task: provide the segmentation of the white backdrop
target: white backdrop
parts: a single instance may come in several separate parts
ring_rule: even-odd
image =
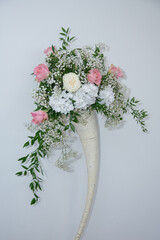
[[[109,62],[121,67],[127,75],[126,85],[132,90],[132,95],[142,100],[142,107],[149,111],[150,115],[148,122],[149,133],[144,135],[131,116],[127,116],[125,126],[118,130],[111,131],[104,128],[104,121],[99,117],[101,143],[101,161],[97,193],[92,214],[83,238],[85,240],[160,240],[160,234],[159,224],[160,220],[160,129],[159,125],[160,119],[159,106],[160,70],[160,1],[152,0],[98,0],[65,1],[57,0],[0,0],[0,7],[0,84],[0,91],[1,115],[0,119],[1,133],[0,141],[1,155],[0,180],[0,240],[52,240],[72,240],[76,234],[84,206],[87,188],[87,178],[85,162],[83,157],[74,164],[75,173],[65,173],[54,166],[56,155],[50,160],[44,160],[45,175],[44,190],[41,194],[41,202],[35,206],[29,206],[32,195],[28,187],[29,178],[20,178],[13,175],[21,168],[16,160],[26,153],[22,146],[30,133],[26,129],[23,123],[31,121],[30,113],[34,108],[31,96],[31,91],[34,85],[34,77],[30,75],[36,65],[43,62],[43,50],[52,44],[58,45],[60,26],[71,27],[73,35],[77,36],[76,46],[93,45],[98,42],[105,42],[110,48],[108,55]],[[78,139],[74,146],[82,153],[82,148]]]

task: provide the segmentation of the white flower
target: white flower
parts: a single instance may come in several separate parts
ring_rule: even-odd
[[[68,91],[71,92],[75,92],[80,88],[81,84],[81,83],[77,74],[70,72],[72,73],[65,74],[63,77],[63,88]]]
[[[54,110],[57,112],[60,112],[66,114],[73,110],[74,108],[79,109],[85,109],[94,103],[95,103],[96,99],[96,98],[98,95],[98,87],[93,84],[89,83],[90,84],[83,84],[78,91],[74,92],[74,93],[63,91],[62,92],[57,88],[55,87],[53,91],[53,95],[51,96],[49,100],[49,104],[52,108]],[[71,101],[74,100],[74,103]]]
[[[55,112],[60,112],[66,114],[72,110],[74,109],[71,99],[72,99],[72,93],[66,93],[66,91],[58,92],[55,90],[55,91],[51,97],[50,98],[49,103],[53,110],[57,111]]]
[[[85,109],[91,105],[91,104],[95,103],[98,92],[98,87],[93,84],[89,84],[91,83],[87,84],[82,85],[82,86],[73,96],[73,100],[75,100],[74,107],[75,105],[75,108],[81,109]]]
[[[111,86],[106,87],[104,90],[102,90],[100,91],[99,98],[102,99],[101,103],[106,105],[108,107],[114,100],[114,94],[112,89]]]

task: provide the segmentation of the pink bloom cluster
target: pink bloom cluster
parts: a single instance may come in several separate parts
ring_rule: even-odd
[[[98,69],[91,69],[89,72],[88,76],[87,74],[88,80],[90,83],[94,83],[99,86],[100,85],[102,76]]]
[[[112,64],[111,65],[109,69],[109,72],[115,75],[116,78],[123,77],[124,76],[123,72],[120,68],[115,66]]]
[[[31,113],[31,114],[33,118],[32,121],[32,123],[37,124],[39,124],[46,120],[48,120],[48,114],[45,112],[41,110],[38,111],[34,112]]]
[[[48,47],[48,48],[44,50],[44,53],[48,56],[52,53],[53,53],[52,47]],[[55,50],[55,46],[53,46],[54,48]]]
[[[36,76],[36,81],[39,82],[47,78],[49,74],[49,70],[47,66],[44,64],[39,64],[38,66],[34,68],[34,73]]]

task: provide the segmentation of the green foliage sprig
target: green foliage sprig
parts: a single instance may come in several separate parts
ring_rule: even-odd
[[[19,162],[21,162],[21,166],[23,170],[16,173],[17,176],[26,176],[31,177],[31,181],[29,185],[30,190],[33,192],[33,198],[31,201],[31,206],[39,201],[39,197],[38,192],[43,190],[41,189],[43,189],[42,185],[43,181],[42,177],[39,176],[44,175],[43,170],[41,163],[41,159],[45,158],[49,149],[45,144],[45,148],[43,139],[45,134],[48,132],[44,132],[40,130],[38,130],[35,134],[34,136],[28,136],[29,140],[22,147],[26,148],[38,145],[38,147],[32,152],[23,157],[18,159]],[[68,152],[65,145],[62,140],[63,138],[63,131],[66,131],[65,132],[70,130],[75,133],[75,127],[73,123],[73,122],[78,123],[78,118],[80,115],[78,112],[72,111],[68,114],[69,122],[68,124],[64,124],[61,119],[63,114],[55,112],[51,108],[48,112],[48,113],[50,120],[54,122],[56,120],[58,120],[59,126],[57,129],[57,133],[59,134],[59,138],[53,140],[58,142],[62,141],[62,149],[61,154],[59,158],[66,159],[70,154],[72,157],[72,152],[68,148],[69,152],[68,154]],[[43,107],[39,107],[38,110],[43,109]],[[75,157],[75,153],[73,152],[73,153]]]
[[[68,28],[65,30],[62,26],[61,30],[62,28],[62,32],[60,32],[61,37],[59,39],[62,43],[62,47],[60,47],[60,51],[61,50],[67,51],[69,49],[70,45],[73,41],[75,38],[75,36],[71,37],[70,36],[70,28]]]
[[[38,146],[34,151],[29,154],[26,155],[26,156],[19,159],[17,160],[21,162],[21,167],[25,170],[16,173],[17,176],[29,176],[29,174],[32,178],[31,182],[29,186],[31,190],[33,193],[34,197],[31,202],[31,205],[35,204],[39,199],[39,195],[38,197],[37,193],[39,190],[42,191],[42,184],[41,186],[43,179],[40,177],[39,176],[40,174],[43,175],[43,171],[41,166],[40,159],[38,158],[43,158],[46,156],[47,152],[43,145],[43,137],[44,133],[41,131],[37,131],[35,135],[36,136],[29,136],[29,138],[30,140],[25,143],[23,147],[27,147],[35,145],[37,142]]]
[[[145,121],[148,116],[147,110],[146,112],[144,109],[140,110],[138,109],[138,105],[140,102],[140,101],[135,99],[135,97],[132,98],[127,100],[126,106],[126,109],[124,108],[123,111],[124,109],[124,113],[126,113],[126,110],[127,109],[129,109],[131,114],[132,114],[133,117],[136,121],[138,125],[139,123],[141,127],[143,132],[147,132],[148,131],[146,127]]]

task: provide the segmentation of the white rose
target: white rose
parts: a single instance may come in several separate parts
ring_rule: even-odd
[[[81,83],[77,74],[70,72],[72,73],[65,74],[63,77],[63,88],[68,91],[71,92],[75,92],[80,88],[81,84]]]

